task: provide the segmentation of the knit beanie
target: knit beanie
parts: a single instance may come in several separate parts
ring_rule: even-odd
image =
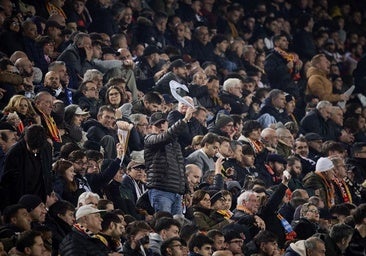
[[[316,164],[316,171],[319,172],[325,172],[335,167],[333,163],[329,158],[325,157],[320,157]]]
[[[42,202],[41,198],[36,195],[29,194],[25,194],[27,195],[23,195],[19,200],[18,203],[22,205],[26,208],[28,212],[30,212],[40,205]]]

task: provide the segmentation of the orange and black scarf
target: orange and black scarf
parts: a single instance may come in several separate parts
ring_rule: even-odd
[[[61,137],[59,133],[58,129],[54,120],[52,117],[44,113],[38,109],[42,116],[42,120],[44,120],[44,124],[46,125],[47,131],[49,135],[54,142],[58,142],[60,143],[62,142]]]

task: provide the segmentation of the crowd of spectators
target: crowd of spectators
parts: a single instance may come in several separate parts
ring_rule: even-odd
[[[259,255],[263,256],[366,255],[366,2],[353,0],[95,0],[0,0],[0,255],[61,256],[91,255],[164,256]]]

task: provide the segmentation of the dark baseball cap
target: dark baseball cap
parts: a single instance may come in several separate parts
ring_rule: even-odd
[[[167,118],[165,114],[161,112],[156,112],[152,114],[149,120],[149,124],[152,125],[154,125],[163,121],[167,121]]]

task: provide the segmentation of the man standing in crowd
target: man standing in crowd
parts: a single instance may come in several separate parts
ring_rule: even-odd
[[[144,152],[145,158],[145,162],[147,169],[147,184],[150,202],[155,211],[166,211],[172,214],[182,214],[182,196],[185,192],[185,173],[184,160],[180,146],[176,138],[182,130],[185,129],[192,116],[194,109],[189,107],[184,118],[168,128],[168,123],[164,114],[160,112],[156,112],[150,117],[151,133],[145,137],[145,148]]]

